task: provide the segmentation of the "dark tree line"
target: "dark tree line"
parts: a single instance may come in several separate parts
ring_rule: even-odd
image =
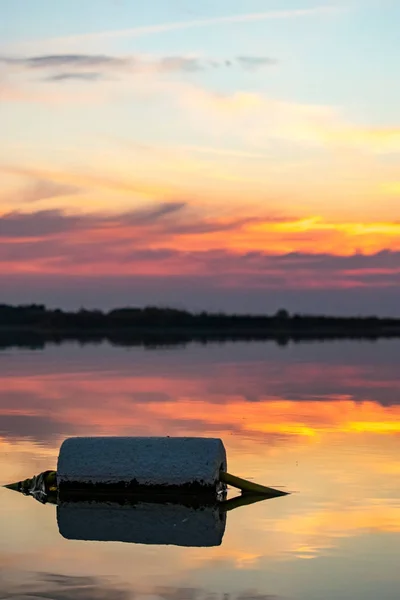
[[[49,309],[40,304],[21,305],[15,306],[0,303],[0,328],[67,332],[72,331],[86,332],[95,331],[114,331],[152,329],[162,332],[164,330],[191,330],[212,332],[218,330],[230,332],[248,331],[269,333],[280,332],[305,332],[358,333],[369,333],[400,332],[400,319],[371,317],[334,317],[328,316],[290,315],[284,308],[273,315],[245,315],[203,312],[196,313],[172,308],[154,307],[135,308],[131,307],[114,309],[106,312],[99,310],[64,311],[59,309]]]

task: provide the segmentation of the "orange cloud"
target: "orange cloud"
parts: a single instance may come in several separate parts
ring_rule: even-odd
[[[236,136],[241,136],[243,143],[249,143],[259,147],[267,140],[279,139],[301,144],[333,149],[347,148],[370,153],[385,153],[398,152],[400,148],[400,129],[396,126],[384,128],[354,125],[347,122],[339,110],[327,105],[300,104],[270,97],[264,94],[238,91],[231,94],[219,94],[198,87],[180,84],[178,100],[186,109],[202,113],[212,119],[212,123],[218,132],[226,134],[234,130]]]
[[[155,278],[168,276],[183,281],[187,278],[201,278],[210,285],[228,288],[245,287],[249,289],[336,289],[393,287],[397,285],[400,275],[400,226],[396,223],[333,223],[314,217],[303,219],[285,218],[281,216],[236,218],[210,217],[182,202],[165,202],[119,214],[84,214],[55,211],[38,211],[31,213],[6,212],[1,219],[0,248],[0,273],[26,274],[69,277],[134,277]]]
[[[371,150],[378,153],[393,152],[398,152],[400,148],[400,128],[396,127],[390,128],[373,128],[349,127],[326,133],[324,137],[330,143],[362,149]]]
[[[29,241],[59,240],[59,245],[64,259],[68,261],[68,252],[73,256],[75,248],[89,249],[101,242],[107,247],[106,255],[96,254],[99,264],[108,257],[112,262],[117,261],[130,247],[133,263],[137,252],[139,260],[144,258],[139,249],[169,251],[171,261],[174,253],[198,253],[198,257],[211,258],[216,251],[244,255],[250,252],[265,253],[266,257],[294,253],[316,255],[329,254],[338,256],[373,255],[388,249],[394,252],[400,250],[400,224],[396,222],[336,222],[324,220],[320,217],[292,218],[282,215],[232,216],[208,215],[207,210],[196,208],[185,202],[163,202],[151,204],[125,213],[79,213],[44,210],[30,213],[8,212],[1,215],[3,243],[21,245]],[[130,272],[128,263],[125,261],[121,272]],[[379,265],[380,269],[394,267],[387,262]],[[245,271],[250,272],[252,264],[248,260]],[[80,264],[84,268],[84,252]],[[52,259],[58,255],[52,252]]]

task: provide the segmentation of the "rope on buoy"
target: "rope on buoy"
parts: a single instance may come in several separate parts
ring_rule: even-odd
[[[266,498],[272,498],[287,495],[287,492],[268,487],[255,483],[249,481],[235,476],[225,472],[221,471],[220,474],[220,481],[228,485],[230,485],[241,490],[243,493],[248,494],[258,495],[262,496]]]

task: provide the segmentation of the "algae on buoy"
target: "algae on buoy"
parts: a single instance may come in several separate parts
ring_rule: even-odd
[[[4,486],[5,488],[22,493],[22,494],[32,496],[41,503],[57,503],[57,476],[55,470],[49,470],[24,480],[10,484]]]

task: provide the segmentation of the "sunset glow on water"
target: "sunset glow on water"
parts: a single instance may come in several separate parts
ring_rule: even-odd
[[[191,345],[183,349],[152,350],[69,344],[38,351],[8,350],[1,355],[0,427],[1,432],[0,461],[1,484],[18,480],[55,467],[61,441],[71,435],[193,435],[222,437],[227,450],[229,472],[291,492],[289,496],[235,509],[227,514],[226,530],[221,546],[203,549],[65,540],[59,535],[54,507],[6,490],[0,491],[1,513],[1,559],[11,593],[21,593],[21,581],[26,580],[28,588],[64,593],[82,584],[88,592],[149,596],[184,595],[196,589],[196,595],[269,595],[287,598],[348,598],[347,586],[351,586],[351,598],[372,598],[378,587],[383,598],[396,599],[399,576],[395,564],[399,549],[400,518],[399,389],[395,359],[399,343],[382,341],[372,344],[350,342],[298,345],[282,348],[272,343]]]

